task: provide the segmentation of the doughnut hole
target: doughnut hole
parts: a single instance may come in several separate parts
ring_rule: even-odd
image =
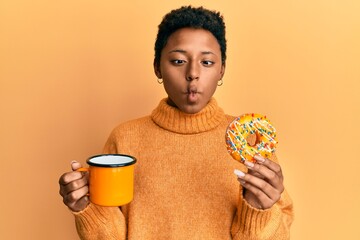
[[[259,139],[260,138],[258,138],[256,133],[252,133],[254,134],[249,134],[246,138],[247,144],[252,147],[256,145],[258,143]]]

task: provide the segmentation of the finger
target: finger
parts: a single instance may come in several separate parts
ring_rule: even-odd
[[[59,184],[62,185],[66,185],[71,182],[77,180],[81,179],[83,176],[81,172],[70,172],[63,174],[59,179]]]
[[[90,202],[88,196],[85,196],[83,197],[74,204],[71,209],[72,211],[77,212],[82,211]]]
[[[249,174],[262,179],[266,179],[270,185],[271,185],[280,192],[282,192],[284,189],[283,182],[281,178],[272,170],[267,167],[267,166],[259,164],[253,164],[255,163],[245,161],[245,165],[250,169]],[[258,177],[258,175],[260,175],[263,177]],[[252,174],[255,173],[257,174]]]
[[[266,178],[264,176],[257,172],[252,170],[252,167],[248,167],[248,173],[262,179]],[[245,164],[246,165],[247,165],[246,161]]]
[[[280,165],[275,162],[270,160],[267,158],[262,157],[262,156],[258,154],[254,156],[254,157],[258,164],[260,164],[266,166],[273,171],[283,180],[283,176],[281,167],[280,166]]]
[[[88,181],[87,177],[83,176],[82,178],[71,182],[66,185],[63,185],[62,188],[63,195],[65,195],[77,190],[87,185],[88,185]]]
[[[70,207],[75,205],[80,199],[86,196],[87,196],[88,192],[88,186],[85,186],[81,188],[71,192],[64,196],[63,200],[66,205]]]
[[[74,160],[74,161],[71,162],[71,167],[73,171],[75,171],[83,166],[78,162]]]
[[[248,190],[243,186],[243,196],[245,199],[250,205],[259,209],[262,209],[263,208],[260,203],[256,196],[250,191]],[[245,180],[243,183],[244,184],[246,184]]]
[[[240,179],[241,180],[245,182],[248,187],[249,183],[251,185],[268,196],[268,198],[272,199],[276,202],[279,198],[280,192],[265,180],[252,175],[248,173],[246,174],[238,170],[237,169],[237,174]],[[238,173],[241,172],[240,174]]]
[[[249,192],[255,196],[257,200],[256,202],[256,206],[253,206],[262,209],[267,209],[271,207],[272,207],[275,202],[274,200],[273,200],[266,194],[260,189],[249,183],[241,179],[239,179],[240,184],[247,190],[247,194]]]

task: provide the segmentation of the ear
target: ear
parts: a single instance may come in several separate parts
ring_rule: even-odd
[[[159,64],[155,61],[155,60],[154,58],[153,66],[155,75],[156,75],[158,79],[161,79],[162,77]]]
[[[226,65],[224,62],[221,67],[220,75],[220,79],[222,79],[225,73],[225,69]]]

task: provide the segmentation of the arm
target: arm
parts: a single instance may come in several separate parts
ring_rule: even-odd
[[[245,163],[249,167],[249,172],[245,174],[239,174],[239,180],[242,186],[240,189],[240,197],[237,212],[234,218],[231,232],[234,239],[290,239],[290,226],[293,220],[293,208],[291,199],[283,187],[283,179],[280,166],[277,163],[276,156],[273,155],[272,160],[266,159],[253,165]]]
[[[83,211],[79,212],[74,212],[76,227],[80,239],[85,240],[97,240],[126,239],[126,224],[125,219],[122,213],[118,207],[103,207],[90,203]]]
[[[119,207],[104,207],[100,206],[90,203],[84,210],[77,212],[73,212],[75,218],[76,228],[80,239],[87,240],[107,240],[116,239],[125,240],[127,233],[126,221],[124,216]],[[117,153],[117,150],[114,137],[111,135],[104,147],[104,153]]]

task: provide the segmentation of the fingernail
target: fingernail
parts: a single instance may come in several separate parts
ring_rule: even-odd
[[[244,164],[249,168],[253,168],[254,167],[254,163],[248,161],[244,161]]]
[[[72,160],[71,163],[71,164],[76,163],[78,162],[76,160]]]
[[[254,158],[257,162],[261,163],[265,162],[265,158],[260,155],[255,155]]]
[[[245,175],[245,173],[239,170],[235,169],[234,171],[235,175],[236,175],[241,178],[243,178]]]

